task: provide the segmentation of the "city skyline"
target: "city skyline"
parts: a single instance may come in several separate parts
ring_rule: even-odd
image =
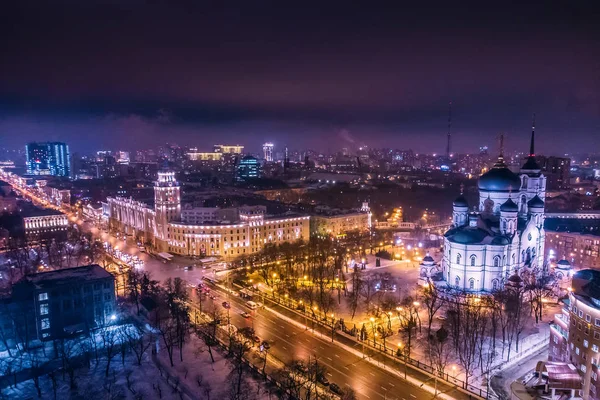
[[[127,148],[142,141],[156,146],[168,139],[189,147],[204,142],[243,142],[255,152],[266,139],[293,147],[322,149],[359,143],[376,147],[411,148],[418,152],[444,153],[446,145],[448,102],[452,101],[452,152],[472,152],[484,144],[493,151],[497,134],[505,133],[509,150],[526,148],[532,112],[536,112],[541,153],[579,152],[591,148],[600,124],[597,37],[593,35],[593,15],[583,4],[577,7],[508,7],[490,12],[475,7],[441,6],[432,10],[420,8],[382,9],[333,2],[320,7],[317,14],[310,4],[286,8],[267,2],[258,7],[212,5],[177,7],[112,2],[77,4],[65,1],[63,7],[11,5],[3,29],[12,40],[3,46],[3,53],[12,60],[0,78],[0,129],[8,145],[17,146],[16,140],[34,141],[49,140],[70,142],[74,152],[120,144]],[[43,47],[36,43],[42,32],[47,42]]]

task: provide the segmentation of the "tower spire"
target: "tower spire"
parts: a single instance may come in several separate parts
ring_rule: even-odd
[[[448,160],[450,159],[451,149],[451,116],[452,118],[451,109],[452,103],[450,100],[449,105],[448,122],[447,141],[446,152],[446,156]]]
[[[529,156],[532,157],[536,156],[535,155],[534,145],[535,143],[535,119],[536,117],[535,112],[533,115],[532,128]]]
[[[500,146],[499,159],[503,161],[504,157],[504,133],[500,134]]]

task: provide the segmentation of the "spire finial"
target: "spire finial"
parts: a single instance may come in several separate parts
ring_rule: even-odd
[[[451,151],[451,116],[452,118],[451,109],[452,103],[450,100],[449,104],[448,121],[447,141],[446,154],[447,159],[450,159]]]
[[[463,195],[464,193],[464,183],[461,183],[460,186],[460,195]]]
[[[534,113],[533,112],[532,128],[529,156],[532,157],[536,156],[535,155],[534,145],[535,143],[535,124],[536,114]]]

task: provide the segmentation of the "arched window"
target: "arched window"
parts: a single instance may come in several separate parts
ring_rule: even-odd
[[[475,281],[472,277],[469,281],[469,288],[470,290],[474,290],[475,282]]]
[[[492,282],[492,290],[498,290],[498,286],[499,284],[498,279],[493,279]]]
[[[516,255],[514,252],[512,255],[512,265],[514,265],[516,261]]]
[[[460,264],[461,260],[461,255],[459,254],[461,253],[457,254],[456,259],[456,263],[459,264]]]
[[[503,231],[506,231],[507,229],[507,222],[504,220],[502,223],[502,227]]]
[[[493,260],[493,266],[495,267],[499,267],[500,262],[500,258],[499,256],[495,256]]]
[[[461,277],[457,276],[455,278],[455,286],[458,287],[460,286],[460,278]]]
[[[506,255],[504,255],[502,261],[502,265],[505,266],[506,264]]]
[[[475,266],[476,264],[476,257],[475,255],[471,255],[470,260],[470,264],[471,266]]]
[[[526,189],[528,185],[528,178],[525,174],[525,176],[523,176],[523,180],[522,185],[523,189]]]

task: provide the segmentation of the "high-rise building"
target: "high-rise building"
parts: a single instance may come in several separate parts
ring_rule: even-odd
[[[70,176],[70,158],[68,145],[60,142],[33,142],[26,145],[26,159],[27,173],[37,175]]]
[[[263,144],[264,159],[268,162],[272,162],[273,160],[273,156],[274,144],[270,142],[268,142]]]
[[[242,182],[251,179],[260,177],[260,165],[259,161],[254,157],[249,155],[244,157],[238,162],[236,174],[236,180]]]

